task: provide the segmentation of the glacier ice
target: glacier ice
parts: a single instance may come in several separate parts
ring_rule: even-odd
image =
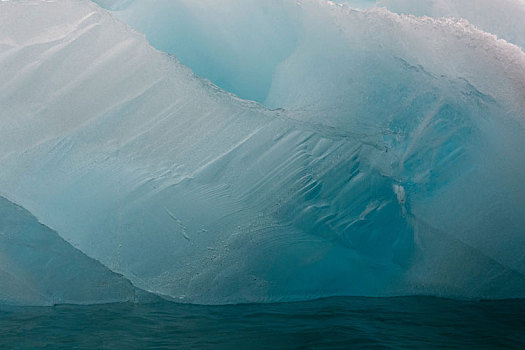
[[[0,196],[0,304],[29,305],[49,305],[69,303],[78,303],[82,304],[130,301],[152,301],[156,299],[132,286],[130,282],[118,275],[110,271],[98,262],[87,257],[79,251],[71,246],[50,229],[40,223],[27,211],[4,198]]]
[[[260,55],[261,72],[243,82],[272,80],[259,97],[276,111],[239,98],[198,77],[175,58],[151,48],[146,39],[91,2],[79,0],[37,1],[1,1],[0,7],[0,192],[22,205],[76,247],[144,289],[186,302],[217,303],[293,300],[335,295],[364,295],[373,296],[423,294],[447,296],[500,298],[525,296],[525,186],[524,124],[525,78],[525,54],[519,49],[462,21],[398,15],[383,9],[357,11],[319,1],[283,2],[279,17],[259,2],[246,1],[260,16],[254,23],[291,29],[282,37],[284,50]],[[242,59],[257,64],[255,47],[275,38],[271,32],[254,43]],[[245,7],[235,14],[232,0],[219,10],[243,17]],[[219,31],[217,43],[227,39],[228,32]],[[152,2],[169,6],[188,2]],[[193,3],[196,12],[207,1]],[[121,2],[120,12],[134,2]]]

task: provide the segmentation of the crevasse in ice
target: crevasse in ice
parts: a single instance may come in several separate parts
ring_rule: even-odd
[[[283,1],[272,7],[260,2],[227,1],[217,12],[218,24],[228,15],[241,20],[248,9],[254,13],[245,30],[253,30],[256,22],[262,26],[252,42],[229,40],[235,30],[241,38],[250,38],[236,19],[229,29],[217,25],[213,43],[198,38],[209,30],[200,22],[210,17],[208,2],[194,2],[191,14],[172,22],[195,30],[196,43],[183,45],[205,48],[186,64],[199,64],[223,75],[222,88],[232,81],[232,91],[276,109],[272,110],[239,98],[198,77],[175,58],[151,48],[145,38],[91,2],[79,0],[37,1],[1,1],[0,7],[0,192],[23,206],[69,242],[141,288],[186,302],[209,303],[261,302],[303,299],[334,295],[362,295],[375,296],[425,294],[444,296],[501,298],[525,296],[525,186],[525,136],[525,55],[522,50],[462,20],[397,15],[385,9],[356,10],[321,1]],[[171,7],[190,3],[159,1],[168,16]],[[214,44],[218,47],[217,58],[204,54]],[[236,60],[242,63],[234,73],[226,69]],[[251,67],[258,55],[261,70],[253,71]],[[133,1],[113,9],[135,8]],[[141,14],[147,22],[146,7]]]

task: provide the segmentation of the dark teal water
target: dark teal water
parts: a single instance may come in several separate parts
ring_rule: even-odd
[[[0,307],[0,349],[38,349],[42,348],[79,349],[143,349],[147,348],[164,349],[278,349],[282,348],[315,349],[343,349],[350,348],[385,349],[405,349],[409,348],[430,349],[460,348],[465,349],[525,349],[525,300],[491,301],[462,301],[421,297],[376,299],[372,298],[333,298],[308,302],[258,305],[210,306],[183,305],[168,303],[143,305],[125,304],[115,304],[92,306],[60,306],[43,308],[17,307]]]

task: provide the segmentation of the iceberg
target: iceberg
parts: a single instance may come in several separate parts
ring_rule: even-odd
[[[261,37],[243,46],[240,41],[228,42],[229,32],[216,29],[218,37],[207,42],[197,40],[195,46],[226,45],[218,54],[223,66],[211,59],[201,66],[216,69],[238,88],[230,90],[262,104],[245,100],[196,75],[171,54],[152,48],[146,38],[113,16],[125,19],[126,9],[142,8],[133,19],[148,18],[147,4],[162,4],[169,19],[170,8],[191,2],[105,2],[113,14],[86,0],[30,1],[0,1],[0,193],[22,205],[71,244],[142,289],[184,302],[211,304],[300,300],[338,295],[384,296],[421,294],[465,298],[512,298],[525,296],[525,153],[525,52],[461,20],[420,18],[375,8],[363,12],[323,1],[283,2],[276,8],[253,1],[224,1],[215,20],[226,24],[225,11],[243,19],[248,8],[257,14],[247,27],[261,23]],[[233,48],[245,50],[238,79],[228,69]],[[197,17],[199,6],[209,11],[210,0],[190,4]],[[260,63],[261,70],[247,77],[253,63]],[[231,26],[243,36],[242,25],[235,21]],[[194,29],[209,30],[196,20]],[[182,37],[183,48],[193,46]],[[280,49],[266,51],[270,44]],[[212,13],[203,13],[202,22]]]

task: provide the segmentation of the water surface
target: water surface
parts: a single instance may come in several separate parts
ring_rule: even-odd
[[[307,302],[272,304],[257,304],[222,306],[203,306],[162,303],[142,305],[136,304],[115,304],[90,306],[20,307],[0,307],[0,349],[68,348],[83,349],[141,349],[145,348],[166,349],[170,348],[193,349],[267,349],[290,348],[309,349],[365,348],[369,349],[448,348],[482,349],[505,348],[525,349],[525,299],[500,301],[462,301],[423,297],[405,297],[401,298],[332,298]]]

